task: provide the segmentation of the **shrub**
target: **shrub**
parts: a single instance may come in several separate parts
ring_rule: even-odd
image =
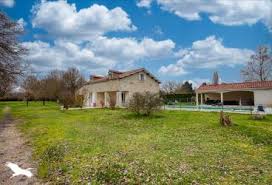
[[[59,99],[61,104],[62,104],[65,109],[67,109],[73,105],[74,103],[75,98],[74,96],[71,92],[67,91],[63,91],[62,93],[61,91],[60,99]]]
[[[261,120],[265,119],[265,114],[255,113],[256,114],[252,114],[252,119],[255,120]]]
[[[146,115],[148,116],[154,112],[159,111],[162,105],[162,100],[159,95],[159,94],[147,92],[143,93],[134,93],[128,105],[129,110],[137,114],[138,115],[143,114],[141,115]]]
[[[143,109],[145,99],[143,95],[139,93],[135,93],[130,100],[128,106],[129,110],[136,113],[138,115],[140,114],[142,109]]]
[[[82,108],[83,106],[84,100],[84,96],[82,95],[76,95],[75,98],[75,106],[78,107]]]

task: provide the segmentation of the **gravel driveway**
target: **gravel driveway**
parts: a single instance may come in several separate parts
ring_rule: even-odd
[[[0,179],[0,185],[20,185],[39,184],[43,184],[37,180],[36,175],[36,166],[31,160],[32,152],[30,147],[26,141],[22,136],[16,127],[16,124],[20,124],[18,120],[13,120],[10,115],[10,114],[6,112],[4,118],[0,122]],[[29,168],[35,168],[31,170],[34,175],[33,177],[29,178],[20,175],[12,178],[10,178],[13,173],[9,168],[5,166],[6,162],[10,162],[15,163],[24,169]]]

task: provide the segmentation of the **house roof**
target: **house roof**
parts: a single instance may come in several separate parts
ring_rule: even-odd
[[[234,83],[224,83],[215,85],[215,84],[206,85],[204,84],[199,87],[196,91],[199,92],[217,91],[235,90],[243,90],[260,89],[272,89],[272,81],[254,81],[256,82],[252,82]]]
[[[118,75],[113,76],[115,77],[110,78],[109,76],[105,76],[102,78],[94,80],[89,81],[87,84],[91,84],[95,83],[106,82],[106,81],[122,79],[123,78],[128,77],[135,74],[140,72],[144,72],[150,76],[150,77],[156,81],[156,82],[161,83],[157,78],[150,73],[150,72],[143,68],[140,68],[138,69],[122,72],[113,70],[109,70],[109,72],[113,72]]]
[[[104,76],[96,75],[91,75],[90,78],[93,79],[100,79],[104,78]]]
[[[99,78],[103,78],[105,76],[99,75],[90,75],[93,77]]]

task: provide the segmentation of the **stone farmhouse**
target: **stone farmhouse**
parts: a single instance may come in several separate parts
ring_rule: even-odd
[[[97,108],[113,106],[120,107],[125,107],[134,93],[139,92],[144,92],[159,93],[160,87],[159,88],[160,81],[154,76],[144,68],[143,68],[122,72],[113,70],[109,70],[107,76],[100,76],[92,75],[89,82],[86,85],[79,89],[78,94],[83,95],[84,97],[84,107],[99,107]]]

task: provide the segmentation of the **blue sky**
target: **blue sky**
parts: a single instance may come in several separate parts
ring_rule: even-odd
[[[222,80],[228,82],[241,80],[240,71],[258,46],[262,44],[272,45],[272,2],[268,0],[246,0],[242,1],[230,0],[196,0],[192,1],[184,0],[116,0],[112,1],[106,0],[88,0],[46,1],[30,0],[26,1],[16,0],[0,0],[1,9],[14,19],[19,21],[24,26],[25,34],[21,39],[24,45],[31,51],[25,61],[30,63],[34,71],[43,74],[52,69],[64,69],[70,67],[78,67],[86,77],[94,73],[105,74],[108,69],[126,70],[141,67],[145,67],[163,81],[172,80],[180,81],[191,80],[197,84],[210,79],[214,71],[218,71]]]

